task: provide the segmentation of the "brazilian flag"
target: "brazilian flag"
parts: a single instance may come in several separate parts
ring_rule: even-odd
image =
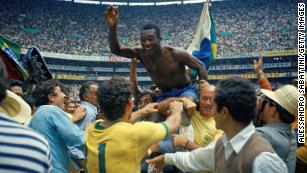
[[[1,35],[0,36],[0,45],[1,51],[0,49],[1,57],[1,58],[3,61],[9,74],[9,78],[13,78],[23,80],[21,81],[26,81],[29,77],[29,75],[25,68],[22,66],[19,60],[19,58],[21,54],[21,47],[19,44],[15,43],[7,38]]]
[[[191,44],[190,45],[187,50],[189,52],[194,56],[204,63],[206,67],[206,69],[209,69],[210,64],[214,59],[216,57],[217,51],[217,41],[215,25],[213,19],[209,10],[209,1],[207,1],[204,5],[202,10],[198,27],[196,34],[195,34]],[[194,76],[195,74],[196,76],[196,71],[192,69],[190,75]]]

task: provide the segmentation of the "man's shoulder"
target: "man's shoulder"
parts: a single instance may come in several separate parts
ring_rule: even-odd
[[[26,138],[28,141],[29,142],[32,140],[40,143],[44,145],[48,148],[48,143],[44,137],[40,134],[36,132],[30,128],[23,125],[19,123],[14,120],[7,117],[5,117],[1,115],[1,120],[0,118],[1,124],[3,127],[1,128],[6,128],[8,133],[6,135],[11,137],[11,139],[16,138],[20,139],[21,138]],[[4,131],[6,131],[5,129]]]
[[[257,127],[256,130],[257,133],[264,138],[268,140],[274,136],[273,134],[276,133],[273,131],[275,130],[269,127]]]
[[[277,130],[271,127],[265,126],[261,127],[257,127],[256,129],[256,132],[262,136],[262,137],[269,138],[274,136],[276,135],[273,135],[278,133]]]
[[[284,132],[278,129],[271,127],[263,126],[265,127],[257,127],[256,129],[256,133],[257,131],[259,135],[260,133],[260,135],[271,143],[275,142],[277,143],[282,142],[283,138],[284,139],[288,140],[289,136]]]
[[[144,127],[148,126],[158,124],[160,123],[156,123],[148,121],[140,121],[142,122],[138,122],[131,125],[134,127],[141,127],[146,126]]]
[[[0,162],[3,166],[1,170],[4,172],[12,171],[13,172],[19,172],[22,170],[27,170],[31,172],[47,172],[50,166],[50,148],[47,141],[43,136],[29,128],[22,125],[9,119],[0,119],[0,128],[3,133],[0,138],[0,141],[5,141],[5,143],[0,144],[0,153],[3,155],[12,155],[4,159],[0,160]],[[20,160],[31,161],[31,164],[16,164],[22,162]]]
[[[185,50],[178,48],[170,46],[164,46],[163,45],[162,50],[167,52],[176,53],[185,52]]]
[[[165,122],[157,123],[146,121],[141,121],[143,122],[138,122],[133,124],[132,127],[139,129],[148,129],[153,128],[153,129],[157,128],[161,128],[161,127],[165,128],[165,126],[169,127],[168,126]]]
[[[32,128],[37,127],[41,127],[45,125],[46,124],[50,124],[51,122],[63,120],[65,118],[69,119],[68,118],[67,113],[65,112],[60,108],[56,106],[52,105],[45,105],[38,107],[32,118],[29,126]]]
[[[54,115],[54,113],[65,114],[64,110],[63,110],[57,106],[51,105],[44,105],[40,106],[36,112],[37,113],[42,113],[46,114],[44,113],[49,112],[49,114]],[[34,115],[33,119],[35,117]]]
[[[169,46],[165,46],[164,45],[163,50],[165,53],[170,53],[175,57],[189,57],[190,55],[187,51],[181,48],[178,48]]]

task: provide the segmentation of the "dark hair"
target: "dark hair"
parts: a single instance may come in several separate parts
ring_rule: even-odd
[[[140,92],[140,93],[135,95],[134,110],[132,111],[137,111],[139,102],[140,102],[140,99],[145,96],[149,95],[153,101],[153,95],[155,95],[148,91],[142,91],[144,92]]]
[[[42,83],[37,85],[32,94],[33,98],[35,102],[35,106],[47,105],[49,102],[48,95],[50,94],[54,94],[54,90],[56,86],[57,86],[61,87],[61,83],[57,80],[56,80],[53,79],[42,82]]]
[[[161,33],[160,29],[157,25],[153,24],[147,24],[143,25],[143,26],[141,30],[145,30],[154,29],[155,30],[155,34],[157,38],[160,38],[161,37]]]
[[[18,86],[21,87],[23,86],[23,82],[19,80],[13,79],[14,80],[10,80],[9,88],[10,87]]]
[[[295,116],[290,113],[280,105],[278,103],[266,96],[263,97],[264,100],[262,104],[261,111],[263,110],[266,103],[270,103],[269,104],[270,107],[274,106],[276,109],[278,111],[280,120],[285,123],[290,124],[295,121]]]
[[[222,107],[226,107],[234,120],[242,123],[246,125],[248,124],[253,120],[256,115],[256,99],[257,99],[255,91],[253,86],[249,80],[237,77],[233,77],[231,78],[230,78],[219,81],[216,87],[214,100],[217,106],[217,111],[220,112],[222,108]]]
[[[69,86],[62,84],[61,83],[61,87],[60,85],[62,92],[67,96],[65,97],[69,97],[71,90],[69,87]]]
[[[112,77],[111,79],[99,85],[97,93],[97,99],[102,112],[107,119],[111,121],[115,121],[119,119],[123,116],[125,109],[129,99],[130,98],[132,93],[131,89],[131,85],[129,81],[121,77]]]
[[[96,82],[92,81],[88,81],[84,83],[83,83],[80,89],[79,93],[79,97],[81,101],[84,101],[84,97],[85,95],[90,93],[91,89],[90,91],[90,86],[93,85],[98,85]]]
[[[156,85],[152,85],[151,87],[151,91],[155,90],[157,87]]]
[[[32,95],[25,95],[21,97],[24,99],[23,100],[30,106],[35,106],[35,103],[33,98]]]
[[[7,75],[6,70],[3,63],[1,59],[0,60],[0,104],[3,101],[6,96],[7,93],[6,92],[7,87],[6,86],[6,82],[5,84],[6,77]]]

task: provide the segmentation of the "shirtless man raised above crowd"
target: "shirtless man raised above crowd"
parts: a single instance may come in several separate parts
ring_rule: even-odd
[[[189,77],[186,73],[185,66],[197,70],[199,75],[199,79],[202,80],[207,81],[208,78],[206,69],[202,62],[197,59],[184,50],[177,49],[169,46],[161,46],[162,38],[160,34],[160,29],[156,25],[148,24],[143,26],[140,33],[141,39],[141,47],[135,48],[131,48],[121,47],[117,38],[117,26],[119,19],[119,11],[117,6],[109,6],[104,15],[105,21],[109,28],[109,41],[111,52],[116,55],[128,58],[137,58],[142,63],[149,74],[154,84],[162,91],[159,95],[157,101],[158,102],[170,97],[185,97],[195,102],[197,101],[197,91],[195,87],[191,85],[191,81]]]

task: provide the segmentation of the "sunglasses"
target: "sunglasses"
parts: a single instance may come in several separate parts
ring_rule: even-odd
[[[266,96],[261,96],[259,101],[260,105],[259,113],[260,112],[262,112],[263,111],[266,104],[267,104],[268,102],[270,107],[274,106],[275,107],[279,107],[279,105],[274,101]]]

